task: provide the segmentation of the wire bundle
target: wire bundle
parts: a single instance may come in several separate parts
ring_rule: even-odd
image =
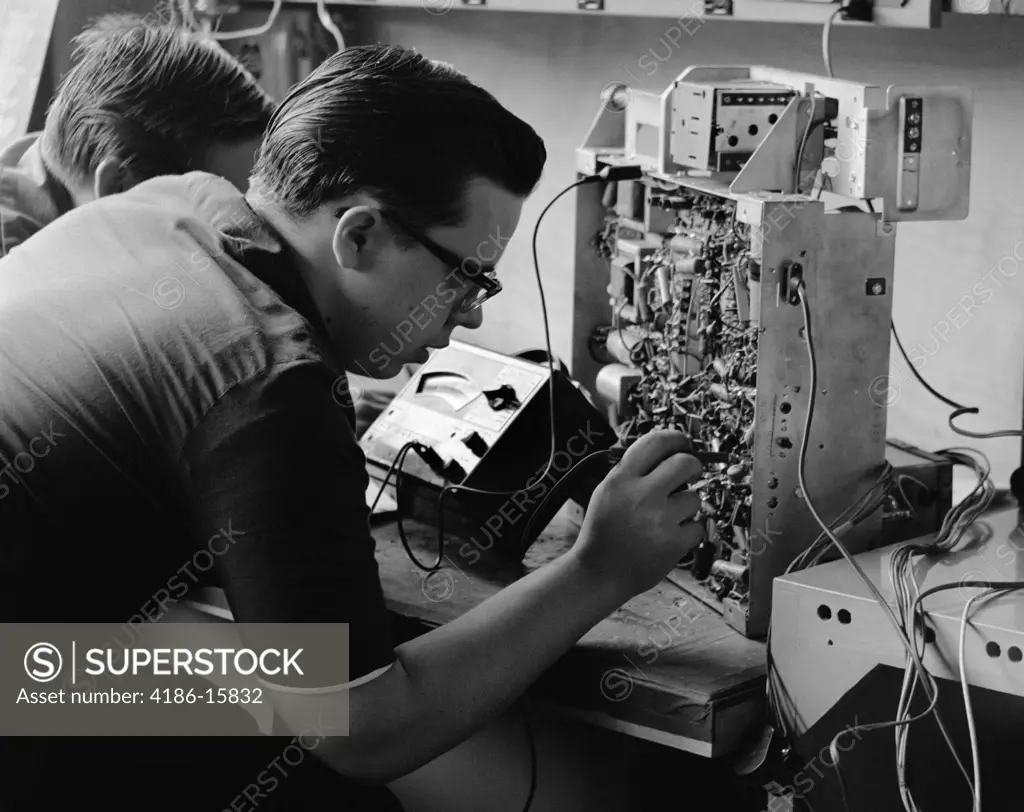
[[[910,708],[919,683],[926,684],[932,701],[927,710],[915,718],[920,718],[934,711],[938,696],[938,686],[922,664],[928,639],[923,614],[918,615],[916,609],[920,595],[919,583],[914,571],[915,560],[921,556],[936,556],[950,553],[956,549],[973,523],[991,504],[995,491],[990,475],[991,466],[985,456],[970,449],[946,449],[939,452],[957,464],[971,468],[978,477],[977,484],[967,497],[948,512],[934,542],[926,544],[914,543],[902,545],[895,550],[890,560],[889,577],[894,591],[897,611],[904,634],[913,641],[913,651],[908,651],[896,719],[895,735],[898,784],[904,808],[908,812],[920,812],[906,781],[906,756],[909,736]],[[977,798],[977,769],[973,782],[960,759],[937,712],[936,720],[973,793]],[[981,462],[970,454],[979,454]]]
[[[862,522],[885,504],[886,497],[899,487],[900,478],[895,476],[895,470],[890,462],[885,462],[881,473],[868,491],[857,501],[843,511],[830,527],[834,536],[841,537],[854,527]],[[830,549],[830,539],[823,531],[808,548],[793,560],[786,570],[785,574],[818,565]]]
[[[805,480],[805,457],[817,385],[817,371],[810,312],[804,282],[798,288],[805,329],[805,339],[809,363],[809,402],[803,433],[798,464],[798,479],[807,507],[832,544],[855,571],[893,626],[916,670],[914,685],[920,682],[930,701],[928,709],[918,716],[855,726],[854,730],[865,731],[904,727],[934,712],[940,729],[969,784],[974,795],[975,787],[956,751],[937,710],[938,689],[934,679],[923,666],[920,650],[921,641],[916,636],[916,624],[911,624],[910,633],[876,586],[829,526],[824,523],[814,505]],[[976,498],[956,512],[952,512],[943,525],[943,544],[958,543],[962,533],[991,500],[980,501]],[[844,805],[848,809],[845,786],[840,766],[840,752],[836,744],[845,729],[833,738],[829,747]],[[909,616],[916,616],[924,596],[943,588],[957,588],[962,584],[947,584],[917,595]],[[967,465],[977,465],[972,458],[962,455]],[[1013,583],[990,585],[994,587],[1011,587]],[[916,812],[916,807],[907,806],[908,812]],[[979,496],[986,492],[986,487],[982,484]],[[984,469],[984,479],[988,478],[988,467]],[[900,791],[905,791],[905,780]]]

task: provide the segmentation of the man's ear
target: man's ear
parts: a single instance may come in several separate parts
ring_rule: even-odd
[[[358,271],[368,270],[375,264],[376,256],[386,247],[386,231],[380,211],[372,206],[355,206],[344,211],[339,218],[334,232],[332,249],[339,266]]]
[[[127,168],[119,158],[109,157],[102,160],[95,173],[93,190],[96,199],[126,191],[133,186]]]

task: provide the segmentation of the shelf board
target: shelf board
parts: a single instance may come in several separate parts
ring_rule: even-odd
[[[703,0],[600,0],[601,9],[579,8],[578,0],[484,0],[483,4],[476,0],[382,0],[326,0],[333,7],[390,8],[405,8],[421,10],[426,18],[441,18],[451,11],[493,11],[666,18],[677,20],[725,20],[822,25],[838,7],[835,3],[812,0],[732,0],[732,14],[705,12]],[[942,24],[941,0],[909,0],[901,8],[898,0],[876,0],[874,23],[840,22],[836,25],[876,26],[906,28],[937,28]],[[291,0],[313,5],[317,0]]]

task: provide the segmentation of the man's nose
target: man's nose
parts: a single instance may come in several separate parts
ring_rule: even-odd
[[[477,329],[482,325],[483,319],[483,310],[480,306],[468,312],[458,310],[452,315],[452,320],[456,325],[469,329]]]

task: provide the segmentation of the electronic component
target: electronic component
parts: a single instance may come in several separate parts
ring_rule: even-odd
[[[880,88],[758,67],[693,67],[684,72],[660,95],[633,91],[624,115],[602,108],[577,159],[580,174],[595,174],[604,166],[640,166],[642,177],[608,186],[601,201],[606,211],[597,236],[597,253],[608,261],[608,320],[589,337],[590,351],[609,365],[595,373],[595,389],[607,402],[615,428],[626,444],[655,428],[674,428],[689,435],[697,452],[728,455],[728,460],[708,466],[698,483],[706,542],[681,562],[704,599],[716,600],[726,620],[749,637],[762,637],[769,626],[773,581],[822,534],[803,496],[797,471],[803,453],[806,484],[818,514],[843,525],[843,542],[854,552],[936,528],[949,504],[949,464],[931,459],[921,477],[903,470],[913,459],[886,464],[900,449],[886,444],[886,397],[879,384],[888,380],[896,219],[963,219],[967,212],[971,124],[970,92],[955,88]],[[803,306],[806,299],[816,355],[817,384],[811,412],[810,371]],[[899,164],[899,155],[912,153],[922,162]],[[913,205],[907,206],[909,183],[916,184]],[[868,502],[850,511],[860,496]]]
[[[404,458],[396,497],[402,514],[435,525],[442,521],[446,533],[465,538],[496,538],[495,552],[518,561],[535,538],[524,538],[525,519],[572,466],[589,453],[608,448],[618,439],[604,418],[558,368],[555,373],[555,461],[546,476],[544,470],[552,454],[552,429],[550,415],[550,371],[548,365],[511,357],[453,340],[448,346],[433,353],[362,436],[360,441],[373,479],[381,483],[405,445],[418,442],[420,450]],[[439,495],[447,486],[460,485],[466,488],[447,491],[443,516],[438,513]],[[493,532],[495,517],[502,516],[500,532]],[[567,488],[565,498],[579,496],[573,488]]]
[[[698,451],[731,454],[733,461],[710,466],[694,487],[701,493],[708,548],[714,553],[703,576],[729,621],[753,637],[766,632],[772,580],[799,551],[792,542],[817,536],[815,522],[800,500],[796,468],[808,400],[800,307],[790,307],[790,278],[804,278],[816,302],[827,295],[834,304],[817,334],[823,366],[808,463],[809,478],[822,486],[816,501],[834,516],[849,504],[851,494],[868,489],[884,456],[884,411],[866,396],[870,381],[887,373],[889,299],[865,296],[862,270],[836,251],[845,229],[861,239],[876,274],[891,279],[893,241],[876,239],[874,218],[864,212],[853,230],[825,211],[822,203],[781,197],[741,201],[653,178],[660,194],[650,200],[673,213],[673,227],[660,235],[661,247],[633,264],[617,293],[608,343],[628,326],[639,341],[620,338],[639,377],[619,422],[620,434],[629,439],[657,427],[672,427],[690,434]],[[881,527],[877,513],[858,528],[862,545]],[[850,341],[858,345],[860,359],[849,358]],[[623,240],[608,248],[615,255]]]
[[[887,441],[886,458],[894,468],[893,475],[896,486],[887,498],[887,504],[883,505],[881,534],[871,548],[879,547],[921,537],[938,530],[952,507],[953,465],[949,457],[930,453],[890,437]]]
[[[956,87],[891,86],[887,88],[759,66],[692,66],[681,74],[659,95],[618,85],[611,87],[578,158],[578,171],[593,175],[599,163],[639,165],[655,177],[714,178],[731,193],[794,192],[817,185],[850,200],[877,201],[886,222],[960,220],[968,216],[973,102],[969,89]],[[628,100],[620,113],[612,103],[617,99]]]
[[[791,88],[766,82],[738,81],[717,86],[693,82],[679,82],[674,89],[673,109],[682,113],[674,117],[669,147],[673,161],[681,167],[722,172],[738,172],[752,155],[796,94]]]

